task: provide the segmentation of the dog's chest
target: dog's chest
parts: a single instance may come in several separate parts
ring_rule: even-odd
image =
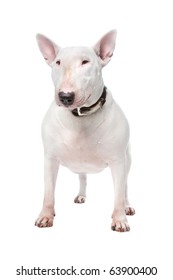
[[[126,121],[118,110],[115,106],[110,108],[104,107],[102,111],[87,117],[78,118],[71,116],[71,112],[60,110],[58,112],[56,107],[52,106],[45,118],[43,124],[42,131],[44,147],[47,154],[52,157],[56,157],[60,164],[65,166],[74,172],[79,173],[93,173],[101,171],[108,166],[110,162],[115,161],[121,152],[124,146],[127,138],[126,131]]]
[[[57,152],[60,163],[75,172],[82,172],[91,173],[100,171],[107,166],[106,158],[104,156],[103,147],[103,143],[97,134],[88,135],[88,134],[84,132],[76,133],[67,133],[61,135],[61,141],[58,143]]]

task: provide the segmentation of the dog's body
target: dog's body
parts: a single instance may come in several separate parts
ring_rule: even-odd
[[[112,174],[115,191],[115,201],[114,210],[112,216],[112,229],[119,231],[127,231],[130,229],[125,215],[133,215],[135,212],[128,202],[127,193],[127,178],[130,167],[129,140],[129,128],[128,123],[123,113],[112,97],[111,93],[104,86],[101,71],[102,67],[107,64],[113,53],[115,43],[116,31],[111,31],[104,36],[93,48],[80,47],[60,48],[43,35],[38,35],[37,38],[40,49],[45,59],[52,68],[52,76],[55,87],[55,100],[51,105],[43,121],[42,130],[45,158],[45,194],[43,208],[35,224],[40,227],[48,227],[53,225],[53,219],[55,214],[54,207],[54,191],[59,164],[66,166],[75,173],[79,174],[80,186],[79,194],[75,199],[76,204],[85,202],[86,192],[86,174],[100,172],[109,165]]]

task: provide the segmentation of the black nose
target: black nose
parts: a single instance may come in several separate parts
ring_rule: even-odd
[[[59,92],[59,98],[63,105],[67,107],[73,104],[74,100],[74,92]]]

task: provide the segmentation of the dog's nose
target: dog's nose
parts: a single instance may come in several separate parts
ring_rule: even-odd
[[[63,105],[67,107],[73,104],[75,95],[74,96],[74,92],[59,92],[59,98]]]

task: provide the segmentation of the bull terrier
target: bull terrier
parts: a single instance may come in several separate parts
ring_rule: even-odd
[[[77,196],[74,200],[75,203],[84,203],[86,198],[87,173],[94,173],[99,172],[108,167],[111,171],[115,193],[111,229],[120,232],[125,232],[130,230],[126,215],[135,215],[135,210],[130,205],[127,194],[127,178],[131,163],[129,144],[129,126],[126,118],[124,114],[113,98],[110,91],[104,84],[102,76],[102,69],[110,60],[113,54],[117,33],[115,29],[106,34],[92,47],[68,47],[62,48],[48,38],[41,34],[37,34],[37,40],[39,48],[46,62],[52,69],[52,78],[55,89],[55,97],[42,123],[42,136],[44,148],[44,180],[45,188],[43,206],[40,214],[35,223],[38,227],[52,227],[55,214],[54,205],[54,193],[59,165],[65,166],[78,175],[80,184],[79,192]]]

